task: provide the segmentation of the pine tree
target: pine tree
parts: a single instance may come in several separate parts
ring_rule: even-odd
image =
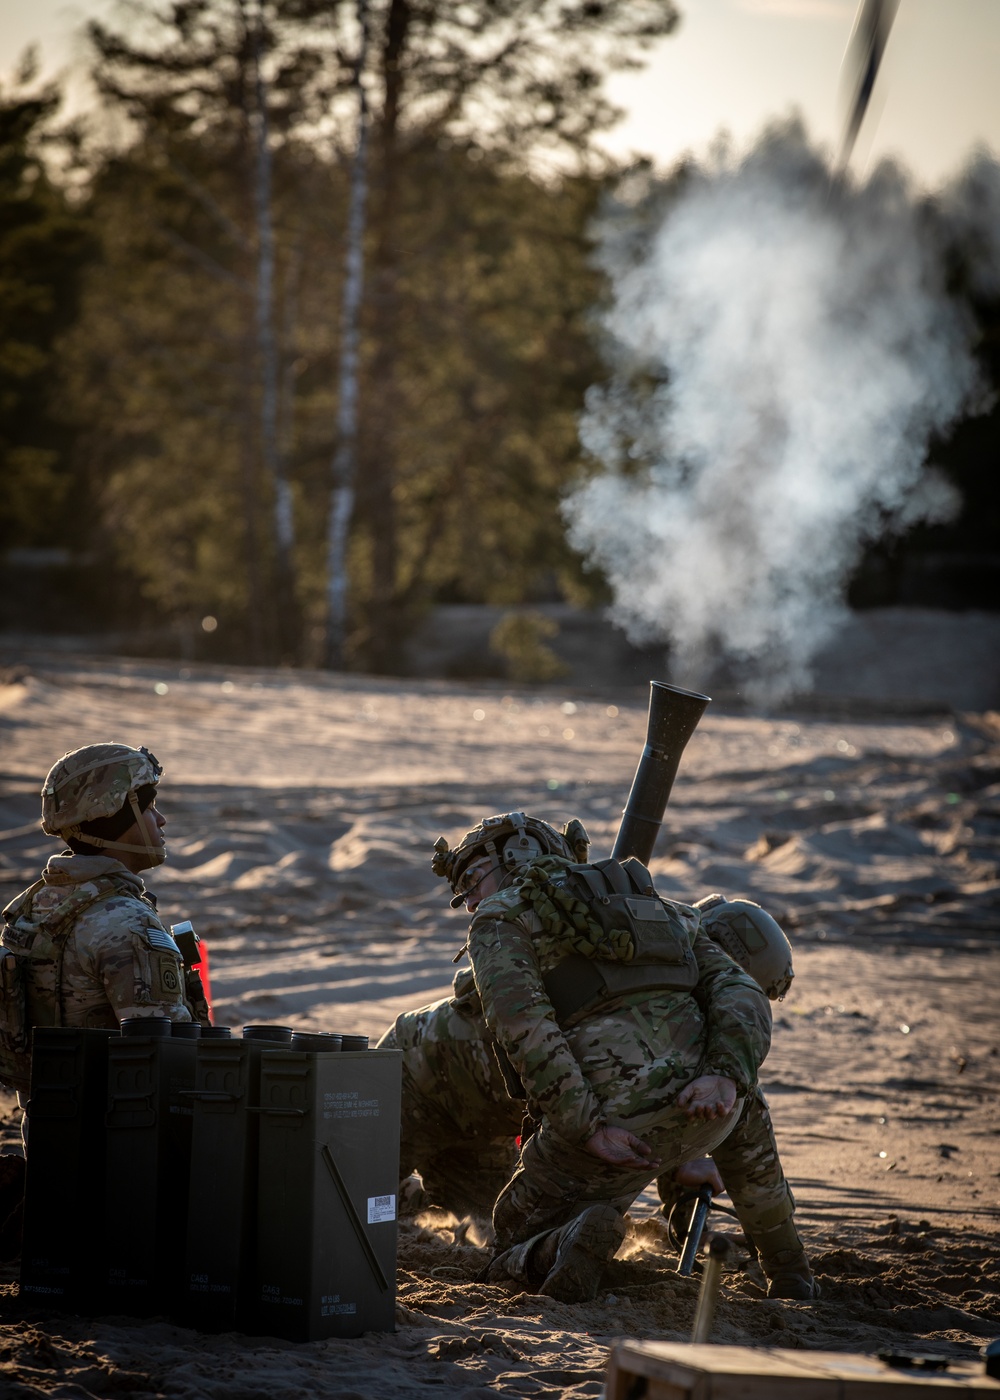
[[[41,142],[61,100],[55,87],[31,93],[34,73],[30,54],[23,63],[15,90],[0,95],[0,413],[0,545],[34,545],[73,544],[74,530],[71,460],[71,425],[62,411],[57,362],[59,339],[77,315],[81,274],[96,249],[86,218],[69,205],[62,191],[51,182],[40,154]]]

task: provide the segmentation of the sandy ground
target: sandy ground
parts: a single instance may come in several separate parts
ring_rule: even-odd
[[[714,1340],[823,1349],[914,1348],[967,1356],[1000,1331],[1000,1212],[998,868],[1000,849],[1000,716],[963,714],[915,719],[749,717],[708,712],[688,748],[652,866],[663,893],[691,899],[715,889],[758,897],[784,924],[796,946],[796,983],[776,1012],[775,1042],[762,1075],[824,1299],[815,1305],[768,1302],[745,1261],[726,1276]],[[485,813],[519,807],[557,821],[580,815],[601,854],[609,849],[644,736],[646,696],[329,677],[37,655],[0,673],[0,895],[5,901],[31,880],[53,847],[35,825],[40,778],[55,756],[82,743],[114,738],[149,745],[163,762],[170,860],[151,880],[169,922],[189,916],[211,945],[216,1020],[238,1026],[255,1019],[377,1036],[400,1010],[446,994],[465,926],[428,868],[434,838],[458,835]],[[63,1317],[20,1306],[14,1268],[0,1272],[0,1394],[21,1397],[156,1396],[214,1400],[380,1400],[384,1397],[598,1396],[611,1338],[688,1336],[698,1285],[678,1277],[650,1198],[635,1205],[633,1232],[595,1304],[571,1307],[477,1283],[485,1256],[482,1231],[433,1212],[401,1225],[398,1328],[394,1335],[297,1346],[269,1339],[202,1336],[164,1321]],[[16,1147],[16,1108],[0,1098],[0,1148]]]

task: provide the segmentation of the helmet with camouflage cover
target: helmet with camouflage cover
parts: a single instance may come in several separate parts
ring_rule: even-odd
[[[447,839],[441,836],[435,844],[432,865],[434,873],[448,880],[455,895],[451,905],[456,908],[465,897],[457,891],[462,875],[473,862],[488,857],[499,871],[510,872],[544,855],[556,855],[575,862],[587,860],[590,842],[582,822],[575,818],[566,823],[561,833],[546,821],[516,811],[486,818],[464,836],[455,848],[450,848]]]
[[[111,742],[86,746],[66,754],[50,768],[42,789],[42,828],[47,834],[85,843],[89,846],[144,853],[159,865],[165,854],[163,848],[148,841],[141,813],[152,802],[163,768],[148,749]],[[135,821],[145,844],[135,845],[84,829],[89,824],[102,822],[120,815],[121,822],[128,821],[118,832],[122,835]]]
[[[787,993],[794,976],[791,945],[777,922],[759,905],[743,896],[728,900],[720,894],[711,894],[693,905],[701,914],[703,927],[710,938],[718,944],[752,977],[771,1000],[780,1000]]]

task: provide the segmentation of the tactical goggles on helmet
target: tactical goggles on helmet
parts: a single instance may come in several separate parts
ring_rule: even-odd
[[[460,903],[470,894],[495,867],[486,852],[469,863],[455,881],[453,887],[456,902]]]
[[[138,751],[147,759],[155,775],[154,781],[158,782],[163,773],[163,766],[146,746],[140,746]]]

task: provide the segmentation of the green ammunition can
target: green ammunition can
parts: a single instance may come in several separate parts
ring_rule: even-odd
[[[30,1091],[27,1107],[29,1148],[27,1153],[20,1283],[21,1298],[58,1308],[70,1307],[75,1310],[100,1307],[104,1230],[100,1204],[104,1202],[106,1153],[104,1116],[107,1090],[108,1043],[117,1030],[36,1027],[33,1034]]]
[[[280,1045],[253,1036],[239,1040],[204,1038],[198,1043],[196,1082],[191,1099],[193,1106],[190,1194],[181,1305],[182,1320],[202,1330],[254,1330],[260,1075],[262,1053],[281,1054]]]
[[[357,1336],[366,1331],[394,1330],[401,1079],[401,1052],[388,1051],[264,1053],[261,1061],[257,1286],[257,1325],[262,1332],[297,1341]]]
[[[185,1237],[188,1203],[193,1104],[198,1040],[164,1036],[156,1026],[147,1037],[136,1032],[109,1040],[107,1090],[107,1160],[105,1208],[106,1307],[140,1317],[175,1307],[179,1295],[184,1253],[178,1244]]]

